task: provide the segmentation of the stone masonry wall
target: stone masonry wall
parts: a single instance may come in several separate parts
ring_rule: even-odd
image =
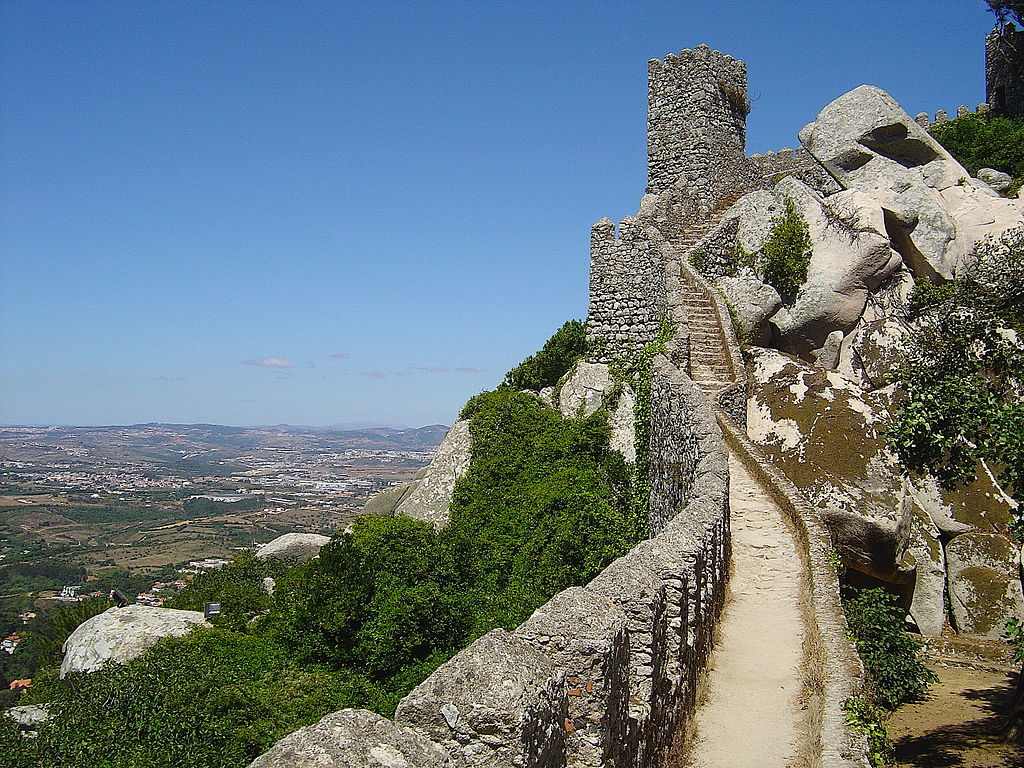
[[[793,176],[809,186],[823,196],[829,195],[841,191],[842,187],[814,157],[804,148],[792,149],[787,148],[776,152],[751,155],[750,159],[761,173],[768,185],[772,186],[784,177]]]
[[[995,29],[986,37],[986,100],[994,113],[1017,117],[1024,116],[1024,31],[1016,30],[1012,24],[1008,24],[1001,30]]]
[[[593,359],[603,362],[632,357],[657,337],[666,307],[665,278],[660,256],[649,240],[645,228],[635,219],[626,219],[620,224],[618,238],[611,220],[602,219],[593,226],[591,234],[591,256],[589,302],[586,328]]]
[[[747,74],[744,62],[702,45],[648,62],[648,193],[658,195],[678,186],[696,199],[701,210],[710,212],[725,195],[746,191],[761,186],[760,175],[745,156],[746,120],[750,107],[747,91]]]

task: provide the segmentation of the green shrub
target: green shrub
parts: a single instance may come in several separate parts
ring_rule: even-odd
[[[774,287],[786,302],[792,302],[806,280],[812,252],[812,244],[807,223],[793,201],[787,197],[784,201],[784,208],[782,213],[773,219],[771,232],[762,249],[763,259],[763,280]]]
[[[847,725],[854,731],[864,734],[867,738],[869,762],[873,768],[883,768],[892,764],[895,756],[884,722],[886,713],[861,695],[846,700],[843,705]]]
[[[314,668],[298,669],[289,664],[284,650],[267,640],[219,629],[199,630],[184,638],[165,639],[139,659],[89,674],[74,675],[52,690],[51,719],[40,731],[38,747],[51,768],[166,766],[185,768],[215,768],[246,765],[284,735],[329,713],[348,706],[365,706],[376,701],[374,689],[354,674]]]
[[[287,569],[287,565],[274,559],[260,560],[251,553],[244,553],[223,568],[198,574],[187,587],[167,602],[166,607],[186,610],[203,611],[206,603],[221,603],[221,614],[213,619],[213,624],[243,632],[249,621],[258,614],[270,609],[271,601],[263,586],[264,577],[280,578]]]
[[[927,310],[937,306],[952,298],[956,286],[950,282],[939,284],[934,283],[927,279],[923,279],[916,283],[911,293],[908,305],[907,314],[912,319],[918,318]]]
[[[1003,116],[969,114],[950,121],[934,125],[930,130],[933,137],[974,176],[982,168],[990,168],[1007,173],[1015,180],[1009,194],[1014,194],[1024,182],[1024,118],[1014,118]]]
[[[987,463],[1008,495],[1018,495],[1024,487],[1024,403],[1019,394],[1024,386],[1024,349],[1017,340],[1024,338],[1024,226],[1005,231],[999,238],[982,241],[959,269],[957,278],[939,287],[923,287],[914,291],[914,309],[919,316],[904,339],[896,374],[902,396],[885,432],[889,443],[908,470],[933,473],[946,488],[953,489],[975,480],[980,460]],[[1024,532],[1024,515],[1018,510],[1012,526]]]
[[[529,357],[506,374],[502,386],[507,388],[538,391],[549,386],[555,386],[559,380],[586,352],[585,324],[577,320],[571,320],[562,325],[545,343],[540,351]]]
[[[893,710],[905,703],[919,700],[937,678],[921,661],[919,644],[903,627],[905,612],[900,606],[896,597],[880,588],[869,588],[848,596],[844,603],[847,620],[859,653],[869,676],[874,697],[878,705],[888,710]]]

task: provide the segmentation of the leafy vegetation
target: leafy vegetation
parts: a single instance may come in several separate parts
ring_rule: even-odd
[[[251,553],[244,553],[223,568],[198,574],[187,588],[167,602],[166,607],[185,610],[203,611],[206,603],[217,602],[221,603],[221,614],[212,620],[218,626],[243,631],[249,622],[256,616],[269,610],[271,606],[271,598],[263,586],[263,578],[280,578],[287,569],[285,564],[276,560],[260,560]]]
[[[990,168],[1007,173],[1013,178],[1013,183],[1007,194],[1014,195],[1024,183],[1024,119],[990,114],[968,114],[950,121],[932,126],[929,133],[975,177],[981,168]]]
[[[493,627],[514,628],[557,591],[586,582],[635,543],[638,532],[630,473],[620,455],[610,450],[607,412],[600,410],[586,418],[566,419],[531,395],[507,386],[473,397],[464,410],[474,440],[470,467],[456,484],[449,525],[439,530],[413,518],[362,516],[348,532],[334,538],[313,561],[289,568],[243,556],[221,571],[200,576],[173,602],[174,607],[199,608],[206,602],[221,602],[223,611],[214,628],[162,642],[132,663],[62,680],[44,672],[26,700],[50,701],[54,717],[32,744],[33,756],[17,755],[11,765],[134,767],[174,765],[189,768],[241,768],[284,734],[343,707],[362,707],[390,715],[402,696],[465,645]],[[537,364],[545,383],[576,354],[562,327],[562,341],[544,346],[551,357]],[[261,587],[266,575],[277,580],[272,598]]]
[[[643,539],[648,535],[650,487],[650,458],[649,454],[651,411],[652,364],[655,356],[664,352],[667,344],[675,332],[675,327],[666,317],[662,319],[657,337],[632,359],[613,366],[611,372],[616,381],[630,384],[635,396],[634,409],[634,446],[635,460],[632,471],[630,508],[635,540]]]
[[[783,211],[773,219],[771,232],[762,249],[763,259],[763,281],[774,287],[786,303],[793,301],[807,277],[812,251],[812,244],[807,223],[791,198],[785,197]]]
[[[911,306],[916,318],[905,341],[897,376],[903,397],[887,431],[889,441],[905,466],[916,472],[931,472],[950,490],[974,480],[979,461],[985,461],[996,474],[1005,491],[1012,495],[1024,491],[1024,401],[1020,396],[1024,382],[1024,227],[1006,231],[1000,238],[980,242],[956,279],[939,288],[916,289]],[[1021,519],[1018,514],[1015,527],[1020,531]]]
[[[868,757],[872,768],[884,768],[893,762],[895,754],[884,723],[886,713],[862,695],[848,698],[843,704],[843,708],[847,725],[854,731],[866,735],[868,743]]]
[[[374,700],[373,689],[355,675],[313,667],[299,668],[289,663],[286,651],[265,638],[218,629],[200,630],[185,638],[163,640],[143,657],[98,673],[73,675],[66,683],[49,685],[47,692],[52,718],[32,745],[36,755],[22,754],[21,761],[10,765],[46,765],[52,768],[166,766],[197,768],[245,765],[287,733],[338,709]]]
[[[895,596],[880,588],[869,588],[848,596],[844,601],[846,616],[859,653],[869,675],[874,701],[885,710],[893,710],[905,703],[919,700],[937,678],[920,660],[918,641],[903,628],[904,611]]]
[[[586,352],[585,325],[579,320],[570,320],[565,323],[545,343],[540,351],[529,357],[506,374],[502,387],[520,390],[526,389],[536,391],[549,386],[555,386],[559,380]]]

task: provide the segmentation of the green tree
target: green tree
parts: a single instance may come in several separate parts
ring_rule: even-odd
[[[773,219],[771,232],[762,249],[763,258],[762,279],[776,289],[785,302],[790,303],[794,300],[807,277],[812,251],[812,244],[807,223],[792,199],[785,197],[783,211]]]

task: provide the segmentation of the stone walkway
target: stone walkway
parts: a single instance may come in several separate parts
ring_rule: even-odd
[[[695,737],[690,752],[690,768],[781,768],[793,762],[796,753],[797,725],[801,721],[799,701],[803,627],[800,611],[800,564],[795,544],[779,509],[734,456],[730,455],[733,565],[729,596],[720,625],[720,635],[710,660],[705,699],[695,714]]]

